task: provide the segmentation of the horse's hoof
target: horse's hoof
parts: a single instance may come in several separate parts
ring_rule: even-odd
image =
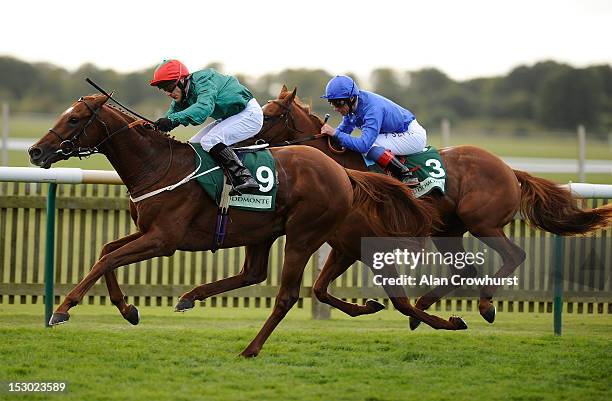
[[[128,305],[129,309],[127,315],[123,317],[127,320],[127,321],[133,325],[138,325],[140,321],[140,315],[139,310],[133,305],[132,304]]]
[[[241,357],[248,358],[253,358],[258,356],[259,351],[249,350],[250,349],[245,349],[240,355]]]
[[[466,330],[468,327],[466,323],[461,317],[455,316],[451,316],[449,319],[450,322],[455,325],[457,331],[458,330]]]
[[[410,317],[409,320],[410,329],[413,331],[421,324],[421,321],[419,319],[412,317]]]
[[[175,312],[184,312],[192,309],[196,306],[195,305],[194,301],[191,300],[186,298],[180,298],[178,302],[175,307]]]
[[[488,323],[492,324],[495,320],[496,314],[496,310],[495,306],[491,304],[488,310],[483,313],[481,311],[481,315]]]
[[[374,313],[375,313],[385,309],[385,306],[381,303],[377,301],[372,299],[368,299],[366,302],[366,306],[374,310],[373,314]]]
[[[63,324],[68,322],[69,318],[70,317],[68,313],[56,312],[54,312],[51,317],[49,321],[49,325],[52,326]]]

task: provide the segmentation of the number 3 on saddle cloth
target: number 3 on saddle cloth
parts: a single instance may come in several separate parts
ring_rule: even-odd
[[[275,201],[278,183],[275,167],[275,161],[268,149],[244,152],[237,151],[236,153],[260,185],[258,193],[231,196],[229,202],[229,206],[244,210],[255,211],[275,211]],[[200,167],[195,175],[197,176],[197,180],[214,202],[219,206],[224,183],[224,176],[222,168],[214,169],[217,165],[209,154],[203,150],[200,144],[190,143],[198,154],[196,157],[196,165],[201,162]]]
[[[419,186],[412,188],[414,195],[418,198],[428,194],[435,189],[439,190],[443,195],[445,192],[445,186],[446,172],[442,160],[438,151],[434,146],[428,146],[421,152],[405,156],[396,156],[405,166],[413,171],[419,180]],[[364,160],[369,170],[373,172],[385,173],[375,162],[364,157]]]

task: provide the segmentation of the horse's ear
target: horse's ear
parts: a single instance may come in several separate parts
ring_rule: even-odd
[[[284,84],[283,83],[281,90],[280,89],[280,94],[282,94],[288,91],[288,89],[286,85]]]
[[[100,107],[106,103],[109,99],[110,97],[106,95],[98,94],[93,95],[93,96],[95,100],[94,101],[95,107]],[[110,95],[111,97],[114,93],[114,91],[110,93]]]
[[[284,101],[286,105],[287,105],[291,104],[294,100],[296,96],[297,91],[297,87],[295,87],[293,91],[291,93]]]
[[[104,96],[104,101],[101,103],[103,104],[107,103],[110,98],[114,95],[114,90],[110,92],[110,94]]]

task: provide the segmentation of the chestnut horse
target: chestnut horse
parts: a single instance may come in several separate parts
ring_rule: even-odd
[[[121,177],[133,199],[155,192],[160,193],[137,202],[130,201],[130,213],[139,231],[105,245],[92,269],[65,298],[51,317],[50,325],[68,322],[70,309],[78,304],[96,281],[104,275],[111,300],[126,320],[137,325],[141,317],[135,306],[127,303],[117,281],[114,270],[119,267],[160,256],[170,256],[177,250],[197,251],[212,249],[217,207],[195,180],[186,180],[196,168],[195,154],[191,146],[151,129],[123,112],[106,104],[107,96],[95,95],[79,99],[60,116],[54,127],[29,149],[30,160],[34,164],[47,169],[58,160],[100,152],[105,155]],[[278,187],[275,212],[255,212],[230,209],[231,221],[223,247],[246,246],[246,257],[242,270],[238,275],[199,286],[182,295],[176,306],[177,312],[194,308],[195,302],[220,293],[258,283],[266,280],[269,249],[276,238],[286,234],[285,252],[279,291],[272,313],[258,334],[241,354],[248,357],[257,355],[268,337],[298,299],[303,270],[310,256],[325,242],[333,237],[343,238],[342,225],[345,219],[361,227],[367,235],[429,235],[434,217],[429,215],[431,207],[413,197],[411,193],[394,179],[376,174],[346,170],[320,151],[309,147],[294,146],[271,150],[278,174]],[[414,316],[439,328],[460,329],[464,323],[459,319],[447,321],[414,309]],[[380,217],[395,216],[392,223],[383,224]],[[185,181],[171,190],[159,191],[181,181]],[[379,197],[380,193],[387,194],[383,202]]]
[[[434,243],[440,252],[465,252],[461,237],[468,231],[499,253],[503,264],[494,277],[508,277],[525,260],[525,252],[506,237],[502,228],[510,222],[519,210],[534,227],[560,235],[582,234],[609,225],[612,218],[612,208],[604,207],[587,211],[579,209],[571,192],[560,188],[555,183],[511,168],[496,156],[483,149],[473,146],[458,146],[440,149],[440,153],[447,171],[446,186],[446,196],[436,192],[423,197],[437,209],[443,224],[434,233]],[[319,134],[323,121],[317,116],[311,114],[310,109],[302,104],[296,96],[297,88],[289,92],[284,84],[278,98],[270,101],[264,106],[264,125],[260,133],[252,139],[241,143],[245,145],[255,140],[278,144],[292,141],[319,149],[346,168],[361,170],[366,169],[362,156],[355,152],[336,149],[328,137]],[[328,303],[353,316],[373,311],[365,305],[354,305],[332,297],[327,292],[327,285],[344,272],[359,257],[354,253],[350,256],[334,248],[321,274],[321,281],[315,288],[320,300]],[[491,301],[497,286],[486,286],[481,289],[478,312],[491,324],[495,318],[495,308]],[[424,311],[457,286],[439,286],[418,299],[416,307]],[[451,266],[452,273],[468,277],[477,275],[476,269],[471,265],[461,269]],[[411,316],[410,325],[413,330],[418,326],[419,320]]]

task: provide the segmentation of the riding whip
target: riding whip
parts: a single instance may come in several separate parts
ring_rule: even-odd
[[[86,81],[91,85],[97,90],[106,96],[115,103],[129,112],[143,120],[144,120],[149,123],[154,125],[154,122],[152,120],[148,119],[133,111],[112,97],[112,93],[107,92],[89,78],[86,78]]]

